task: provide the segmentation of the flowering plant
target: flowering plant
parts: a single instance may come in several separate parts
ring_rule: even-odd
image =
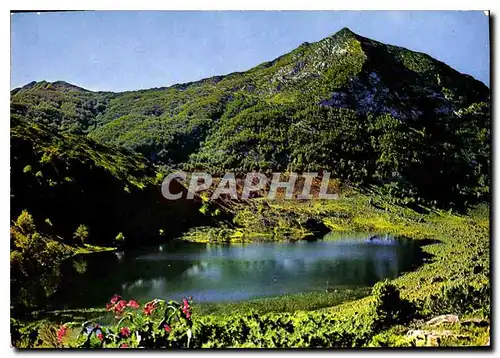
[[[74,322],[67,323],[61,326],[57,334],[57,338],[61,347],[84,348],[172,348],[189,347],[192,336],[191,304],[189,299],[184,298],[181,303],[172,300],[168,301],[157,299],[153,299],[142,306],[135,300],[126,300],[115,294],[106,305],[106,310],[114,314],[115,321],[114,325],[101,325],[88,321],[81,324]],[[71,335],[71,331],[77,331],[77,326],[81,328],[80,333]]]

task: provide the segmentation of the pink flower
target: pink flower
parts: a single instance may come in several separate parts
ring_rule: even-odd
[[[155,303],[153,302],[149,302],[145,304],[143,311],[145,315],[151,315],[152,311],[153,312],[156,307]]]
[[[104,337],[102,333],[99,333],[96,335],[97,337],[101,342],[104,338]]]
[[[120,334],[121,336],[126,338],[127,337],[130,335],[130,329],[127,327],[122,327],[120,330]]]
[[[115,313],[120,314],[125,308],[127,304],[128,303],[124,300],[120,300],[115,306],[114,309]]]
[[[116,294],[110,299],[110,301],[113,305],[114,304],[121,300],[122,298],[122,297]]]
[[[126,343],[122,343],[124,344],[121,344],[119,348],[128,348],[129,347]]]
[[[111,303],[107,303],[106,306],[106,311],[110,311],[114,306],[115,305]]]
[[[59,329],[57,333],[57,337],[58,341],[59,342],[61,343],[64,336],[66,335],[67,331],[67,327],[64,325],[62,325]]]
[[[190,319],[191,311],[188,300],[184,298],[183,299],[183,305],[181,307],[182,311],[187,319],[189,320]]]
[[[171,330],[171,327],[167,324],[164,325],[164,329],[168,334]]]
[[[139,303],[138,302],[134,300],[130,300],[127,304],[128,307],[136,309],[140,307]]]

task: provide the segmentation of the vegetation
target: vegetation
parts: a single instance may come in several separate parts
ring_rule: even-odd
[[[88,227],[82,224],[83,225],[79,225],[73,236],[76,240],[80,241],[82,244],[86,242],[89,236]]]
[[[114,149],[97,144],[93,140],[73,134],[60,134],[40,123],[31,123],[13,114],[11,121],[11,190],[11,268],[12,306],[16,314],[24,315],[34,308],[43,306],[56,291],[61,277],[59,266],[64,259],[75,254],[99,251],[109,247],[143,244],[168,240],[194,224],[207,225],[213,219],[200,213],[201,200],[168,202],[161,200],[156,169],[142,157],[125,150]]]
[[[44,123],[60,132],[86,134],[100,143],[126,148],[142,154],[160,167],[208,170],[215,174],[226,170],[247,171],[329,171],[336,177],[363,186],[375,184],[408,204],[423,203],[431,206],[464,208],[469,204],[489,199],[490,129],[489,90],[485,85],[424,54],[370,40],[344,29],[316,43],[306,43],[289,53],[247,71],[164,88],[118,93],[91,92],[63,82],[47,83],[33,83],[12,92],[12,113],[36,123]]]
[[[43,343],[45,348],[171,348],[188,347],[192,336],[191,306],[188,300],[184,298],[182,304],[175,301],[166,301],[158,299],[145,303],[141,311],[138,301],[133,300],[125,301],[121,296],[115,295],[106,306],[106,310],[112,312],[116,321],[113,326],[103,326],[88,321],[83,323],[69,322],[62,325],[57,329],[45,326]],[[19,343],[23,342],[21,338]]]
[[[380,209],[370,202],[368,196],[352,193],[337,200],[298,205],[294,202],[283,204],[287,210],[306,211],[320,210],[332,227],[337,225],[337,230],[385,231],[400,235],[407,235],[426,244],[423,248],[427,255],[425,264],[414,271],[406,273],[393,281],[377,284],[368,296],[363,298],[368,292],[352,292],[344,297],[342,290],[337,294],[318,293],[291,295],[250,301],[244,303],[198,304],[193,306],[193,334],[190,347],[349,347],[353,346],[484,345],[488,342],[490,313],[489,206],[484,204],[463,215],[440,210],[429,213],[418,213],[413,210],[385,202],[379,197],[375,203]],[[459,316],[459,322],[430,325],[426,323],[432,318],[450,314]],[[46,325],[55,327],[52,321],[42,321]],[[58,319],[61,324],[68,321]],[[79,324],[88,320],[83,318]],[[73,312],[69,317],[76,317]]]
[[[118,232],[127,238],[127,243],[137,243],[140,239],[143,243],[164,240],[159,234],[160,230],[164,230],[172,237],[194,223],[208,223],[207,218],[199,212],[200,201],[196,200],[169,202],[161,199],[157,170],[142,157],[122,149],[115,149],[100,145],[87,138],[71,134],[59,134],[42,124],[30,123],[13,115],[11,122],[11,174],[13,178],[11,189],[11,217],[14,221],[22,210],[26,209],[32,214],[37,227],[43,232],[60,237],[67,245],[79,245],[83,242],[96,245],[113,246]]]
[[[426,55],[372,41],[345,29],[315,44],[306,43],[287,54],[246,71],[170,87],[121,93],[91,92],[64,82],[34,82],[11,92],[11,328],[14,347],[208,347],[317,347],[486,345],[489,340],[490,300],[490,182],[491,126],[488,87]],[[47,301],[56,292],[60,278],[59,264],[71,255],[119,247],[124,249],[180,237],[184,240],[221,243],[263,240],[294,240],[305,239],[329,232],[384,232],[421,241],[425,255],[425,264],[391,281],[379,283],[369,292],[366,288],[350,292],[317,292],[221,304],[195,304],[154,299],[144,304],[114,296],[106,310],[92,308],[84,312],[56,312],[51,319],[42,318]],[[174,169],[203,170],[219,175],[226,170],[237,172],[330,172],[336,179],[334,186],[340,200],[268,201],[258,196],[246,201],[211,201],[205,196],[175,201],[163,201],[159,185],[163,175]],[[83,261],[74,261],[76,272],[88,269]],[[179,192],[187,190],[179,183],[174,182]]]
[[[11,276],[11,285],[12,291],[11,300],[14,306],[20,303],[26,306],[33,306],[40,298],[50,294],[55,289],[54,278],[57,274],[57,263],[71,251],[68,248],[53,239],[43,235],[37,231],[32,215],[23,209],[17,220],[12,225],[10,229],[11,252],[10,254]]]

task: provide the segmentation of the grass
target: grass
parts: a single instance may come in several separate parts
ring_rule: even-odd
[[[290,220],[290,218],[312,217],[319,219],[340,237],[343,233],[354,232],[374,232],[381,231],[418,240],[423,240],[426,244],[422,248],[428,257],[423,265],[414,271],[406,273],[392,281],[399,289],[403,298],[419,304],[422,308],[421,314],[428,317],[439,314],[465,314],[457,311],[434,310],[427,307],[448,288],[469,285],[476,288],[490,287],[490,263],[489,259],[490,239],[489,204],[482,204],[462,214],[439,210],[435,210],[425,214],[418,213],[410,209],[392,205],[380,197],[370,197],[360,194],[341,195],[340,200],[302,202],[292,201],[270,202],[265,204],[261,201],[254,207],[243,208],[239,214],[241,227],[237,229],[241,232],[249,231],[254,227],[266,233],[266,227],[256,225],[256,220],[251,218],[252,213],[261,212],[280,227],[288,223],[298,225],[299,220]],[[294,309],[284,310],[290,297],[277,298],[270,301],[239,303],[209,306],[200,309],[200,313],[220,317],[230,314],[237,315],[248,313],[253,307],[262,313],[294,312],[293,316],[302,316],[314,312],[325,314],[340,323],[348,325],[355,321],[362,327],[369,319],[373,297],[369,296],[338,304],[330,300],[330,305],[323,307],[308,304],[307,294],[296,298]],[[485,345],[489,334],[489,326],[470,328],[458,324],[451,335],[440,339],[439,344],[444,346],[457,345]],[[410,327],[400,327],[396,330],[388,330],[380,336],[374,337],[373,345],[414,345],[418,344],[433,345],[435,341],[416,342],[414,338],[406,337]],[[483,307],[478,310],[468,311],[466,315],[481,319],[489,318],[489,307]]]
[[[283,295],[275,297],[251,299],[247,301],[215,303],[202,303],[194,305],[194,314],[202,316],[211,315],[227,315],[235,313],[243,314],[258,313],[256,314],[277,313],[316,310],[321,308],[330,307],[348,301],[360,298],[369,294],[371,289],[367,287],[360,288],[332,289],[331,292],[313,292],[290,294]]]
[[[270,227],[284,227],[287,223],[297,230],[304,230],[301,223],[304,218],[314,218],[322,222],[335,232],[328,236],[332,241],[350,232],[367,232],[382,231],[423,241],[422,250],[427,254],[425,263],[414,271],[406,273],[391,281],[399,290],[402,297],[418,305],[420,317],[404,325],[392,326],[377,332],[372,331],[374,296],[370,295],[368,289],[294,294],[241,302],[194,304],[194,321],[211,328],[215,331],[236,329],[243,321],[250,325],[261,324],[292,324],[295,330],[294,337],[304,329],[304,337],[314,336],[316,329],[328,337],[329,328],[320,326],[323,321],[334,322],[335,331],[344,332],[339,337],[351,337],[347,341],[341,340],[341,345],[390,346],[411,346],[426,345],[457,346],[485,345],[489,338],[489,326],[473,326],[458,323],[450,327],[428,327],[425,323],[427,319],[442,314],[458,314],[461,320],[468,318],[489,320],[490,313],[489,304],[478,307],[466,307],[474,297],[466,295],[462,305],[434,305],[443,298],[447,289],[458,287],[473,287],[479,290],[490,285],[490,269],[489,252],[490,248],[489,205],[483,204],[464,214],[435,210],[425,214],[418,213],[410,209],[392,205],[381,198],[352,193],[340,196],[340,200],[300,202],[286,201],[265,203],[259,200],[246,207],[238,207],[239,228],[223,228],[228,236],[238,232],[240,237],[251,238],[244,233],[250,233],[253,225],[261,219],[251,219],[252,213],[260,213],[271,222]],[[207,346],[275,346],[277,338],[268,337],[283,334],[269,331],[266,327],[261,343],[235,340],[218,341],[217,333]],[[102,310],[82,312],[57,312],[54,317],[72,319],[102,314]],[[432,332],[431,337],[414,337],[409,334],[415,329]],[[254,227],[259,234],[271,234],[264,224]],[[434,337],[444,333],[439,339]],[[323,328],[310,328],[316,325]]]
[[[109,251],[113,251],[116,250],[116,247],[106,247],[94,245],[87,244],[83,244],[85,245],[79,247],[73,248],[73,255],[88,254],[99,252]]]

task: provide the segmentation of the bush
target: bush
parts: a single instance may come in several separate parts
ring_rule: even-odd
[[[45,235],[37,231],[33,218],[27,211],[23,211],[10,228],[11,240],[11,251],[10,255],[11,267],[11,290],[12,288],[11,304],[15,310],[25,306],[33,306],[40,300],[45,299],[48,294],[53,290],[56,281],[53,277],[58,276],[57,270],[58,264],[64,257],[68,255],[68,250],[65,246]]]
[[[33,218],[31,214],[25,210],[23,210],[19,216],[16,221],[16,226],[25,234],[33,233],[35,230],[35,226]]]
[[[426,303],[426,308],[433,314],[445,314],[443,313],[461,315],[482,309],[484,314],[488,317],[490,316],[490,306],[491,302],[490,298],[491,292],[489,284],[485,284],[478,287],[473,286],[469,284],[461,283],[449,286],[443,286],[439,294],[430,296]]]
[[[375,285],[372,292],[375,298],[374,305],[373,303],[375,313],[374,322],[373,322],[375,330],[380,330],[396,324],[403,324],[416,317],[417,311],[415,306],[410,302],[401,298],[399,290],[392,284],[385,280],[384,282],[380,282]]]
[[[115,243],[118,245],[123,245],[125,241],[125,237],[122,232],[119,232],[117,236],[115,238]]]
[[[87,240],[89,235],[89,231],[87,226],[82,224],[83,225],[79,225],[73,236],[74,239],[77,240],[77,243],[82,244],[84,244]]]

